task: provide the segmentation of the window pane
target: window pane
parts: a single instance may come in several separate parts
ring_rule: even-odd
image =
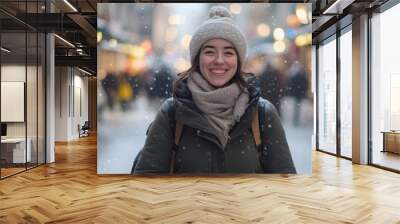
[[[398,42],[400,38],[400,34],[397,29],[392,28],[397,27],[400,20],[400,3],[392,8],[380,14],[375,15],[371,20],[372,24],[372,79],[371,83],[372,87],[372,131],[372,163],[398,170],[400,170],[400,107],[399,101],[400,91],[400,64],[398,60],[398,53],[400,49]]]
[[[318,132],[319,136],[319,149],[332,153],[336,153],[336,40],[332,40],[332,41],[320,46],[318,50],[318,62],[319,66],[318,71],[318,92],[319,128]]]
[[[340,109],[341,131],[341,155],[347,157],[352,158],[352,32],[350,31],[340,36],[340,66],[341,70],[340,75]]]

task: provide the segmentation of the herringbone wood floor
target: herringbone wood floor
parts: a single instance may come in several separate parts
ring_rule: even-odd
[[[352,165],[350,161],[336,158],[316,151],[313,155],[313,174],[304,176],[256,175],[246,175],[210,177],[162,177],[100,176],[96,175],[96,138],[91,137],[66,144],[56,144],[56,163],[40,167],[4,180],[0,181],[0,223],[179,223],[374,223],[400,223],[400,175],[368,166]]]

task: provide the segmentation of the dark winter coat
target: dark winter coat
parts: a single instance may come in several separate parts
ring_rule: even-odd
[[[230,131],[230,138],[225,148],[220,144],[215,134],[215,130],[211,127],[206,118],[193,102],[191,93],[187,86],[186,82],[182,82],[175,92],[174,97],[165,101],[148,130],[147,137],[145,144],[135,166],[134,173],[168,173],[170,169],[170,163],[174,146],[175,124],[176,120],[181,121],[184,125],[179,145],[175,155],[174,164],[174,173],[296,173],[283,128],[276,110],[270,102],[260,97],[260,90],[257,79],[253,78],[247,83],[250,97],[249,104],[242,118]],[[261,125],[262,139],[262,149],[257,149],[251,129],[251,123],[255,112],[259,107],[263,114],[259,115],[264,117],[265,123]]]

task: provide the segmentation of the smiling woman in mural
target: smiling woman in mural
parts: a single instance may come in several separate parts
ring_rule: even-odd
[[[175,83],[173,97],[165,101],[148,130],[144,147],[136,158],[131,173],[265,173],[296,173],[283,128],[275,107],[268,101],[260,97],[260,90],[257,80],[254,75],[242,72],[242,66],[246,56],[247,45],[246,38],[234,22],[230,13],[225,7],[217,6],[210,9],[209,18],[195,32],[190,43],[191,68],[179,75]]]

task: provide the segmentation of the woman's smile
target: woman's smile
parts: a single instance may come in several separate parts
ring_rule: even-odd
[[[226,69],[209,69],[211,73],[212,73],[218,76],[223,75],[229,70]]]

